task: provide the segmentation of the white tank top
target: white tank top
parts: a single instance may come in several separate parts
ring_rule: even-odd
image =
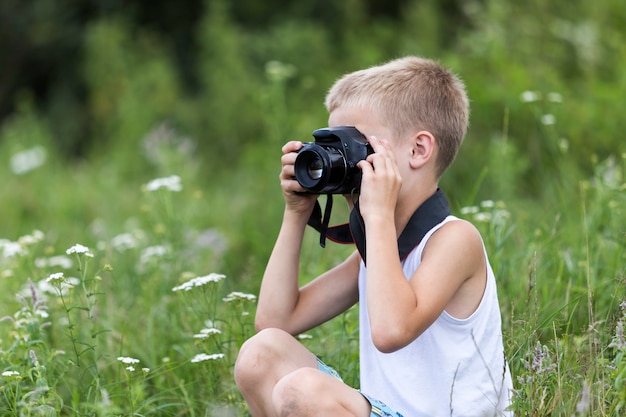
[[[377,350],[372,341],[365,294],[366,270],[362,261],[359,276],[360,314],[360,361],[361,391],[383,402],[406,417],[473,416],[513,416],[512,412],[503,411],[510,405],[512,386],[510,373],[506,362],[502,340],[501,319],[494,275],[485,251],[487,266],[487,282],[483,297],[476,311],[468,319],[457,319],[444,311],[428,329],[410,344],[395,352],[386,354]],[[455,216],[448,216],[444,221],[429,231],[418,245],[403,262],[404,273],[408,280],[420,265],[424,248],[432,234],[447,222],[457,220]]]

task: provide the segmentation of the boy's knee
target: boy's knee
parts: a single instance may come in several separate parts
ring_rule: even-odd
[[[283,331],[278,329],[265,329],[248,339],[241,347],[234,368],[235,378],[237,385],[241,386],[249,383],[256,383],[261,378],[268,375],[268,372],[276,365],[276,361],[280,358],[280,349],[279,340]]]
[[[305,412],[311,409],[316,401],[325,397],[324,392],[326,388],[320,378],[320,373],[312,368],[301,368],[285,376],[279,380],[274,388],[272,401],[277,410],[280,410],[279,415],[310,415]]]

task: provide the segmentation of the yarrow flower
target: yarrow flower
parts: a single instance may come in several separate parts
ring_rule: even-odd
[[[480,206],[470,206],[462,207],[460,211],[462,215],[471,215],[474,221],[485,223],[492,223],[500,225],[503,225],[510,215],[510,214],[504,207],[504,203],[500,201],[496,202],[492,200],[485,200],[480,203]]]
[[[522,102],[529,103],[538,101],[540,97],[539,93],[532,91],[525,91],[520,95],[520,99]]]
[[[173,288],[172,291],[189,291],[195,287],[198,287],[214,282],[216,283],[222,281],[226,276],[222,274],[212,273],[205,276],[196,277],[180,285]]]
[[[171,250],[170,246],[164,245],[155,245],[144,248],[141,252],[139,262],[141,266],[145,265],[149,263],[153,260],[164,256],[168,254]]]
[[[83,245],[79,244],[76,244],[65,251],[67,255],[74,254],[83,254],[88,257],[93,257],[93,255],[89,250],[89,248]]]
[[[4,371],[3,373],[2,371],[2,376],[5,377],[10,377],[19,376],[20,374],[19,372],[15,371]]]
[[[64,281],[64,276],[63,272],[57,272],[59,273],[54,273],[49,276],[46,280],[47,283],[59,283]]]
[[[80,284],[80,280],[75,277],[64,277],[66,276],[59,277],[60,272],[55,274],[52,274],[48,277],[37,282],[34,289],[39,297],[46,300],[47,295],[66,296],[71,289]],[[28,295],[34,290],[26,286],[17,295]]]
[[[118,357],[117,360],[125,364],[132,365],[132,364],[136,364],[140,362],[139,360],[131,357]]]
[[[156,191],[162,188],[166,189],[170,191],[178,192],[182,190],[181,179],[178,175],[170,175],[172,176],[162,178],[158,178],[151,181],[145,185],[146,190],[151,192]]]
[[[128,233],[124,233],[114,237],[111,241],[111,244],[114,248],[122,250],[136,248],[137,244],[132,234]]]
[[[556,121],[556,119],[554,115],[552,114],[544,114],[541,118],[541,123],[545,125],[554,125]]]
[[[253,294],[248,294],[240,292],[232,292],[226,296],[223,300],[225,302],[232,302],[237,300],[250,301],[255,301],[257,297]]]
[[[194,335],[193,337],[199,339],[203,339],[207,338],[212,335],[222,334],[220,330],[216,328],[205,328],[200,330],[200,333]]]
[[[479,212],[480,210],[481,209],[477,206],[467,206],[461,208],[460,212],[465,215],[470,214],[475,214]]]
[[[0,255],[5,258],[11,258],[15,257],[19,255],[23,255],[27,253],[27,250],[24,248],[17,242],[10,241],[5,239],[0,239]]]
[[[22,236],[18,239],[18,243],[23,246],[27,246],[36,244],[43,240],[45,236],[44,233],[39,230],[34,230],[32,234],[29,234]]]
[[[210,360],[215,360],[224,358],[224,354],[223,353],[211,354],[202,353],[194,356],[191,360],[192,363],[197,363]]]
[[[45,163],[47,155],[46,149],[42,146],[37,146],[15,154],[11,157],[10,162],[12,172],[16,175],[21,175],[40,167]]]
[[[39,258],[35,259],[35,266],[38,268],[55,267],[59,267],[65,269],[70,269],[73,267],[73,263],[72,259],[64,255],[54,256],[47,258]]]

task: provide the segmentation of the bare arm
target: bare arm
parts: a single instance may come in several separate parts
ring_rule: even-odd
[[[388,254],[389,250],[381,245],[381,241],[368,246],[368,253],[374,253],[375,258],[368,257],[367,288],[368,308],[374,342],[380,351],[391,352],[407,345],[421,335],[439,316],[445,310],[459,318],[466,318],[476,309],[482,297],[486,280],[486,266],[479,234],[471,224],[463,221],[455,221],[446,224],[431,237],[424,251],[421,264],[409,281],[404,275],[399,262]]]
[[[482,242],[477,230],[469,223],[461,221],[449,222],[430,238],[423,254],[421,265],[408,281],[404,274],[398,255],[395,216],[396,203],[402,182],[394,156],[389,146],[373,138],[371,142],[376,153],[358,166],[364,171],[360,204],[367,231],[367,250],[368,256],[366,297],[373,341],[377,348],[384,352],[392,352],[409,344],[428,328],[446,308],[465,318],[474,311],[481,299],[486,277],[486,265],[482,249]]]
[[[300,289],[298,281],[301,245],[307,223],[317,196],[297,193],[303,190],[294,179],[293,165],[296,156],[294,152],[302,146],[299,142],[290,142],[283,147],[282,168],[280,179],[286,203],[281,228],[262,280],[256,317],[256,329],[271,327],[281,328],[293,334],[308,330],[337,315],[355,303],[358,298],[357,282],[359,263],[359,256],[355,253],[345,261]]]

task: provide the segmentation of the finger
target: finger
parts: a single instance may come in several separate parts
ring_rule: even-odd
[[[302,148],[303,144],[301,141],[289,141],[282,147],[282,151],[284,155],[289,153],[296,152]]]
[[[360,161],[355,165],[363,171],[366,170],[372,170],[373,168],[371,163],[369,160],[369,156],[368,159],[365,159]]]
[[[371,136],[369,140],[369,142],[373,149],[375,153],[382,149],[382,145],[379,139],[375,136]]]
[[[301,193],[305,191],[299,183],[296,180],[284,178],[281,181],[281,187],[282,187],[284,191],[288,192],[297,193]]]
[[[290,165],[283,165],[283,169],[281,171],[280,178],[282,179],[286,179],[293,180],[295,177],[295,172],[294,165],[292,164]]]
[[[294,165],[298,154],[294,152],[288,152],[284,154],[283,154],[281,158],[281,163],[283,166],[288,165]]]

